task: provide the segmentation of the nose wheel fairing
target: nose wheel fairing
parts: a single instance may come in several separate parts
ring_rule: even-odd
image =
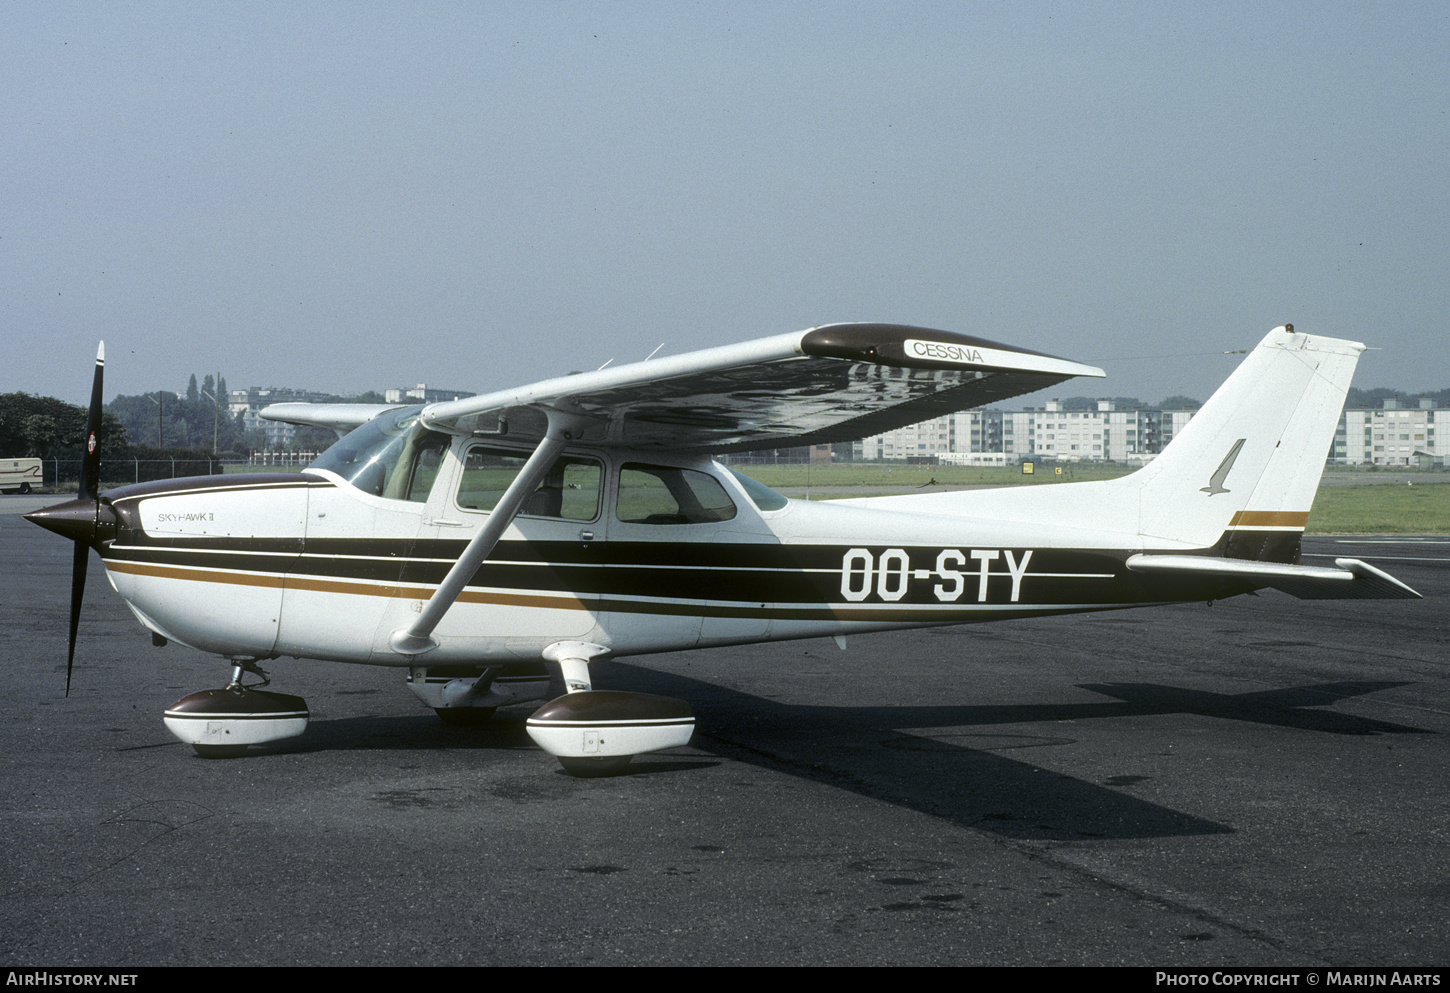
[[[239,754],[249,745],[268,743],[302,735],[310,716],[304,698],[269,691],[234,688],[222,688],[202,691],[188,695],[164,712],[164,724],[179,740],[192,746],[202,757],[229,757]]]

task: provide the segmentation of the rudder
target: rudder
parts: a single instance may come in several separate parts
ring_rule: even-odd
[[[1146,540],[1163,539],[1205,546],[1220,545],[1223,557],[1298,563],[1299,545],[1357,361],[1365,346],[1357,342],[1295,333],[1290,324],[1270,332],[1152,464],[1122,481],[1138,488],[1140,531]]]

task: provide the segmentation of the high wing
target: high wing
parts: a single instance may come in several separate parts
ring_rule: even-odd
[[[1075,376],[1104,377],[1102,369],[975,337],[904,325],[860,323],[824,325],[805,331],[544,381],[531,386],[430,405],[422,419],[431,428],[456,434],[479,433],[530,441],[544,437],[550,413],[565,415],[583,430],[575,439],[601,446],[663,451],[723,453],[849,441],[1049,387]]]
[[[304,426],[314,426],[330,428],[341,436],[369,421],[383,412],[399,408],[405,404],[337,404],[294,402],[270,404],[260,412],[260,416],[272,420]]]

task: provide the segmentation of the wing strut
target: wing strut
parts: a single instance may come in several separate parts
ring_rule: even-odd
[[[547,434],[506,490],[483,526],[470,542],[412,625],[393,631],[388,640],[393,651],[403,655],[421,655],[439,646],[432,632],[492,551],[507,527],[516,516],[524,501],[543,479],[566,442],[579,434],[573,418],[550,410]]]

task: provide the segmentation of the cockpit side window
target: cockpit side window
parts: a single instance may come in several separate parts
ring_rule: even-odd
[[[597,460],[564,454],[556,460],[536,489],[525,500],[519,512],[523,516],[548,517],[581,521],[593,520],[598,516],[603,467]],[[463,473],[457,500],[460,507],[471,510],[492,511],[528,459],[526,454],[510,450],[475,446],[466,453]]]
[[[750,498],[761,511],[773,511],[782,509],[788,505],[787,498],[754,479],[730,467],[725,467],[742,487]]]
[[[426,502],[450,442],[450,436],[424,428],[418,421],[420,405],[386,412],[348,434],[311,463],[311,468],[321,468],[337,473],[358,489],[371,495],[408,502]]]
[[[694,470],[626,462],[620,471],[616,516],[621,522],[660,525],[712,523],[734,519],[737,508],[722,486],[710,475]]]

